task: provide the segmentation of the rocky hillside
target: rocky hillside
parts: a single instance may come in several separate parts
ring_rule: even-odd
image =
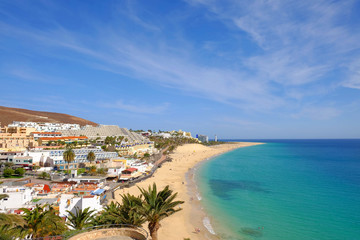
[[[97,124],[88,120],[73,116],[66,114],[50,112],[35,111],[31,110],[15,108],[12,108],[0,106],[0,120],[1,126],[5,126],[15,121],[20,121],[41,122],[64,123],[80,124],[82,126],[87,125],[91,125],[96,126]]]

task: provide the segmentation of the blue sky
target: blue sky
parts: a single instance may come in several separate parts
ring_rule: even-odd
[[[104,124],[113,124],[134,129],[170,130],[180,129],[225,138],[360,138],[360,14],[360,1],[274,1],[201,0],[169,1],[94,1],[9,0],[0,2],[0,82],[1,86],[0,105],[38,110],[66,113]]]

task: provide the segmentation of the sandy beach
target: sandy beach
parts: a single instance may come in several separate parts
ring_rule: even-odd
[[[203,226],[203,219],[205,215],[201,207],[201,202],[193,195],[195,187],[187,178],[191,178],[191,171],[194,166],[200,162],[215,156],[237,148],[257,145],[262,143],[238,142],[240,143],[230,143],[213,146],[204,146],[200,144],[188,144],[178,147],[170,156],[173,162],[166,162],[155,172],[154,176],[140,183],[136,186],[119,190],[115,192],[115,200],[121,202],[120,194],[127,193],[137,195],[141,194],[137,187],[146,188],[156,182],[158,189],[163,189],[167,184],[174,192],[178,192],[178,200],[186,201],[182,206],[182,210],[167,218],[161,221],[161,227],[158,233],[160,239],[166,240],[170,239],[175,240],[182,240],[189,237],[192,240],[201,239],[220,239],[211,233]],[[195,233],[195,228],[200,228],[200,233]],[[143,227],[147,230],[147,226]]]

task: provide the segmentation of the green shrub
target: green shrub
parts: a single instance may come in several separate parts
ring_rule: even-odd
[[[12,176],[14,174],[14,170],[11,168],[5,168],[3,172],[3,176],[6,178],[8,178]]]
[[[25,173],[25,169],[23,168],[18,168],[15,170],[15,174],[20,175],[18,176],[23,176]]]

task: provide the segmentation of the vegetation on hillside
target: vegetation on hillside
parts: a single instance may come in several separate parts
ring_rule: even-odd
[[[193,138],[180,137],[162,138],[164,137],[154,136],[150,136],[150,140],[154,142],[155,147],[160,150],[163,149],[168,148],[167,152],[172,152],[175,148],[184,144],[193,143],[198,143],[198,140]]]
[[[210,141],[208,142],[202,142],[201,144],[205,145],[206,146],[210,146],[224,144],[229,142],[217,141]]]

